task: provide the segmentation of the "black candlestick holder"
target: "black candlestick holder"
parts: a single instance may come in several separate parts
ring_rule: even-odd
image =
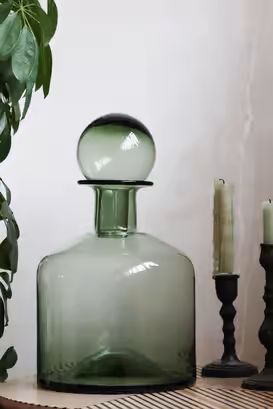
[[[266,273],[266,279],[264,296],[263,298],[265,302],[265,317],[259,332],[259,337],[260,341],[267,351],[265,357],[265,364],[264,368],[260,373],[249,378],[242,383],[242,387],[248,389],[273,391],[273,245],[267,244],[261,244],[260,264],[264,269]]]
[[[223,329],[224,337],[223,341],[224,347],[224,352],[221,359],[215,361],[207,365],[202,368],[202,377],[219,377],[223,378],[232,377],[245,377],[258,373],[257,368],[251,364],[239,360],[236,353],[235,345],[236,343],[234,335],[235,328],[234,325],[234,318],[236,314],[236,310],[233,305],[233,303],[237,297],[238,293],[238,281],[239,275],[235,274],[228,273],[224,274],[217,274],[214,276],[216,288],[216,293],[218,298],[223,304],[220,310],[220,314],[223,320]]]

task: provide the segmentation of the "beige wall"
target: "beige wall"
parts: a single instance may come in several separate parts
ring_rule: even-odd
[[[1,174],[13,190],[13,208],[21,227],[22,235],[20,242],[20,268],[14,284],[14,296],[10,306],[11,323],[4,344],[14,343],[21,358],[13,374],[32,373],[35,369],[36,326],[35,321],[35,272],[38,262],[44,255],[73,241],[88,228],[92,221],[93,203],[89,189],[77,186],[76,181],[81,177],[75,158],[76,141],[86,124],[101,114],[109,112],[126,112],[143,120],[154,134],[158,152],[156,166],[151,177],[156,186],[139,194],[139,228],[160,237],[185,251],[192,259],[196,268],[197,282],[197,341],[199,362],[203,363],[218,356],[221,350],[221,324],[218,314],[219,304],[216,299],[211,275],[212,261],[212,184],[214,177],[223,177],[236,183],[237,242],[237,271],[241,274],[238,307],[238,350],[243,358],[262,362],[263,350],[257,339],[257,332],[263,316],[262,294],[265,277],[258,263],[260,235],[260,202],[273,194],[272,168],[273,160],[273,2],[269,0],[81,0],[76,2],[59,0],[60,24],[53,48],[54,56],[54,71],[51,96],[45,101],[39,96],[35,97],[29,115],[15,139],[12,153],[1,169]]]

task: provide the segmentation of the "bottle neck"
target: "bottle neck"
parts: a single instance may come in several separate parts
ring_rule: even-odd
[[[137,187],[129,186],[95,186],[96,200],[95,223],[96,234],[100,237],[124,237],[136,231],[136,224],[137,220],[136,215],[136,195]]]

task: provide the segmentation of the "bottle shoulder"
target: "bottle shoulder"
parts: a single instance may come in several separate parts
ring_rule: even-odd
[[[188,258],[188,256],[180,250],[161,240],[149,234],[138,232],[136,233],[132,233],[125,237],[111,238],[99,237],[91,233],[85,235],[71,246],[66,249],[60,251],[47,256],[46,258],[72,256],[88,254],[96,255],[98,251],[104,251],[105,255],[120,252],[126,254],[129,252],[136,253],[140,251],[149,252],[162,252],[169,255],[179,255]]]
[[[109,265],[118,266],[124,268],[133,268],[130,266],[143,266],[148,268],[153,266],[169,264],[180,266],[193,272],[193,267],[189,258],[179,250],[151,235],[144,233],[134,233],[122,238],[105,238],[89,233],[73,245],[67,249],[48,256],[43,259],[39,266],[39,271],[43,270],[47,270],[54,266],[54,270],[63,269],[63,265],[67,265],[69,269],[87,268],[86,265]]]

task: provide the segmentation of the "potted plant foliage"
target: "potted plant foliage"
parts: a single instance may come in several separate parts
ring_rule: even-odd
[[[45,98],[49,93],[52,69],[52,56],[49,43],[56,31],[58,16],[57,8],[54,0],[47,0],[47,10],[45,11],[38,0],[0,0],[0,163],[6,159],[10,151],[13,137],[27,113],[30,105],[33,92],[42,88]],[[10,208],[11,194],[6,184],[0,179],[1,186],[0,199],[0,221],[5,226],[6,236],[0,244],[0,338],[2,338],[8,322],[7,302],[12,296],[11,286],[13,277],[17,270],[18,258],[18,248],[17,241],[19,237],[19,229],[13,214]],[[7,370],[13,367],[18,359],[14,347],[9,347],[0,360],[0,382],[6,381],[8,375]]]

